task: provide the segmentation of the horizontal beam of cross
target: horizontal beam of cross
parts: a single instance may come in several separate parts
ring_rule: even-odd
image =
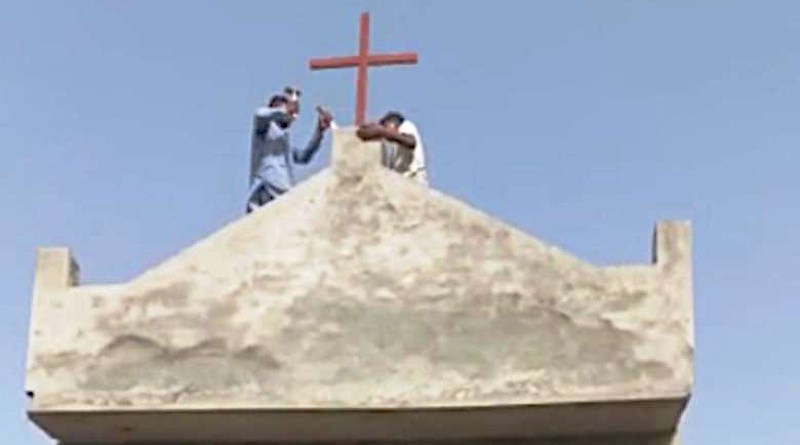
[[[416,64],[418,61],[417,53],[405,52],[403,53],[393,53],[369,55],[367,58],[367,66],[395,65],[400,64]],[[334,57],[314,59],[310,60],[309,67],[314,70],[339,68],[346,67],[355,67],[360,65],[360,56],[343,56],[341,57]]]

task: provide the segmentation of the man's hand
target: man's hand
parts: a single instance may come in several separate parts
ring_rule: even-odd
[[[331,119],[325,116],[319,114],[318,118],[317,127],[320,132],[324,132],[325,131],[329,128],[331,123]]]
[[[298,102],[294,101],[288,101],[285,105],[285,111],[290,118],[294,119],[297,115],[299,111],[299,106]]]
[[[323,132],[329,128],[333,119],[332,115],[328,111],[323,108],[318,106],[316,109],[318,113],[318,118],[317,127],[320,132]]]

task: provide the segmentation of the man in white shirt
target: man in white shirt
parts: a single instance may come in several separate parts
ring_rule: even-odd
[[[427,186],[428,184],[423,144],[415,124],[396,111],[391,111],[382,117],[378,124],[366,124],[359,127],[357,134],[359,138],[366,141],[382,139],[382,157],[383,165],[419,183]]]

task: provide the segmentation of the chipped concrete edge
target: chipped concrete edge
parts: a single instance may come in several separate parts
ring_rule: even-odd
[[[227,403],[223,409],[215,402],[200,402],[184,403],[177,407],[173,405],[134,405],[121,407],[115,405],[103,406],[88,404],[73,404],[60,406],[56,408],[39,406],[36,402],[29,405],[27,412],[29,416],[94,412],[111,414],[118,413],[146,413],[157,412],[168,413],[183,412],[187,413],[204,412],[243,412],[303,413],[307,412],[324,413],[370,412],[385,413],[455,411],[506,409],[517,408],[521,409],[532,408],[570,406],[588,406],[602,404],[622,404],[658,402],[679,404],[679,411],[684,411],[688,403],[687,395],[679,390],[630,395],[618,394],[600,394],[596,395],[539,397],[526,401],[502,399],[487,401],[472,401],[468,402],[458,401],[408,405],[385,404],[361,405],[343,405],[323,406],[311,404],[288,405],[278,404],[265,404],[249,402],[241,403]]]

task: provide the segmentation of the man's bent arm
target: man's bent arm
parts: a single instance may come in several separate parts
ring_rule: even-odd
[[[413,135],[401,133],[397,131],[376,125],[362,125],[357,131],[357,136],[364,141],[369,141],[379,139],[385,139],[388,141],[397,143],[407,148],[412,149],[416,148],[416,139]]]
[[[369,141],[377,139],[383,138],[382,128],[374,124],[367,124],[359,127],[356,133],[357,137],[364,141]]]
[[[395,130],[390,130],[386,129],[384,138],[389,141],[397,143],[407,148],[412,149],[416,148],[416,139],[413,135],[401,133]]]
[[[316,128],[310,140],[304,149],[293,148],[293,161],[300,164],[308,164],[320,147],[323,136],[323,131],[318,128]]]

